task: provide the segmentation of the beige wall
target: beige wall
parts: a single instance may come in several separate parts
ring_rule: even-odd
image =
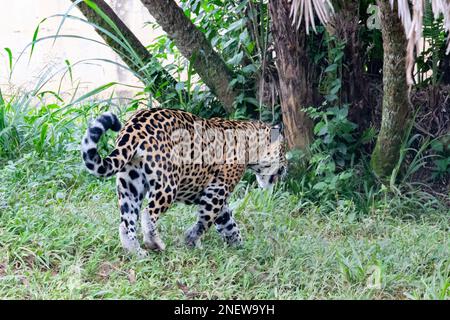
[[[28,63],[30,47],[16,64],[11,80],[8,79],[8,60],[7,55],[3,48],[7,47],[12,50],[15,61],[21,52],[32,40],[33,34],[38,24],[43,18],[65,13],[72,4],[70,0],[0,0],[0,85],[3,91],[13,91],[17,87],[29,89],[33,87],[42,73],[50,71],[57,71],[65,66],[64,60],[67,59],[72,63],[85,59],[96,58],[110,59],[118,62],[122,62],[108,47],[82,40],[67,39],[49,40],[36,44],[31,62]],[[113,81],[139,85],[141,84],[130,74],[113,65],[99,62],[93,62],[89,64],[78,65],[73,69],[74,84],[67,77],[63,84],[63,88],[66,96],[70,96],[71,92],[78,82],[80,82],[82,91],[85,92],[106,83]],[[156,37],[162,34],[159,30],[155,31],[149,26],[144,26],[145,22],[152,21],[151,16],[138,0],[111,0],[107,1],[124,21],[146,46]],[[68,19],[61,30],[61,34],[74,34],[102,41],[93,28],[84,23]],[[62,19],[57,17],[49,19],[41,25],[39,37],[54,35]],[[62,77],[60,72],[45,89],[56,90]],[[115,92],[120,96],[131,96],[130,89],[116,87]],[[71,14],[81,16],[77,9],[73,7]],[[110,92],[105,92],[102,96],[109,96]]]

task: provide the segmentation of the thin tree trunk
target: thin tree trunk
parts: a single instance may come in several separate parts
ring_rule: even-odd
[[[165,70],[158,63],[146,48],[125,24],[115,13],[109,5],[102,0],[91,0],[116,26],[128,43],[130,49],[134,50],[140,61],[133,59],[125,48],[108,34],[96,28],[96,31],[105,41],[120,57],[127,66],[136,73],[137,76],[146,84],[156,100],[162,103],[171,103],[178,102],[179,97],[175,88],[177,81]],[[76,5],[88,21],[96,25],[110,33],[119,39],[123,39],[121,37],[108,22],[103,19],[94,9],[84,2],[80,2]],[[154,65],[150,68],[144,68],[150,63]],[[185,98],[187,98],[187,92],[182,92]],[[73,3],[77,0],[71,0]],[[158,64],[156,68],[154,64]]]
[[[203,33],[191,22],[174,0],[140,0],[156,21],[173,41],[184,57],[192,62],[195,70],[204,82],[218,98],[222,103],[227,112],[233,111],[233,104],[239,93],[238,89],[230,86],[233,76],[231,71],[227,66],[219,54],[215,52]]]
[[[312,102],[312,89],[307,80],[308,76],[309,63],[306,48],[306,32],[297,30],[292,27],[292,21],[289,16],[290,8],[290,2],[283,0],[270,0],[269,6],[272,23],[272,32],[276,54],[276,64],[279,76],[280,84],[280,97],[283,121],[286,129],[285,133],[289,149],[301,149],[305,150],[311,143],[313,139],[312,131],[313,127],[313,121],[300,109],[309,106]]]
[[[372,154],[371,165],[376,175],[383,179],[389,177],[398,161],[401,144],[405,137],[405,133],[409,117],[409,110],[408,91],[406,77],[406,52],[407,42],[401,21],[398,16],[398,12],[396,6],[393,11],[388,0],[379,0],[378,3],[380,10],[381,26],[382,30],[384,54],[383,73],[383,91],[382,122],[375,148]]]

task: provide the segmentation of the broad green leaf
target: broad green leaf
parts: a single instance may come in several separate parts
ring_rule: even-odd
[[[257,70],[254,64],[250,64],[248,65],[243,68],[242,69],[243,72],[247,74],[250,73],[255,73]]]
[[[337,85],[333,86],[330,90],[329,94],[332,95],[336,95],[340,89],[341,88],[341,84],[340,83]]]
[[[327,73],[336,71],[338,66],[338,65],[334,63],[334,64],[329,65],[329,66],[323,71]]]
[[[234,66],[238,65],[241,61],[243,57],[243,53],[242,51],[236,54],[230,59],[226,62],[230,65]]]
[[[252,97],[245,97],[244,100],[245,101],[252,104],[256,106],[259,106],[259,102],[257,101],[258,100]]]
[[[238,20],[233,23],[226,29],[225,34],[226,34],[232,31],[243,28],[245,26],[247,19],[245,18],[241,18],[243,19]]]

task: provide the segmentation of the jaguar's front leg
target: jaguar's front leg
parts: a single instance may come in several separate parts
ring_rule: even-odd
[[[222,209],[229,194],[228,190],[224,184],[216,184],[212,183],[203,192],[199,202],[198,220],[191,228],[186,231],[185,238],[186,244],[190,247],[201,247],[201,237],[212,225]]]
[[[238,247],[242,245],[243,241],[238,227],[232,215],[232,212],[226,204],[222,209],[220,213],[215,221],[216,229],[221,235],[222,237],[229,245]]]

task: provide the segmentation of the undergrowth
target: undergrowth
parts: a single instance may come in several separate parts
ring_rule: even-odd
[[[168,249],[164,252],[151,254],[147,259],[139,260],[124,255],[116,232],[119,219],[113,180],[99,180],[85,172],[79,153],[79,140],[90,118],[108,108],[105,103],[79,105],[66,110],[43,104],[33,107],[14,98],[4,102],[0,177],[0,298],[65,298],[85,299],[108,298],[134,298],[157,299],[173,298],[284,299],[341,298],[448,299],[450,295],[449,208],[440,197],[417,188],[406,179],[395,179],[392,185],[383,186],[371,175],[365,156],[361,155],[356,158],[339,147],[335,139],[324,140],[326,134],[318,134],[313,160],[306,166],[302,175],[290,179],[270,190],[257,189],[251,176],[247,175],[233,194],[231,204],[246,241],[242,249],[232,249],[225,246],[213,229],[205,236],[203,250],[192,250],[185,247],[182,238],[184,232],[195,220],[195,207],[176,204],[162,217],[159,227]],[[101,141],[101,149],[110,150],[114,137],[112,133]],[[331,132],[330,120],[337,114],[327,114],[327,135]],[[324,124],[316,133],[325,133]]]

